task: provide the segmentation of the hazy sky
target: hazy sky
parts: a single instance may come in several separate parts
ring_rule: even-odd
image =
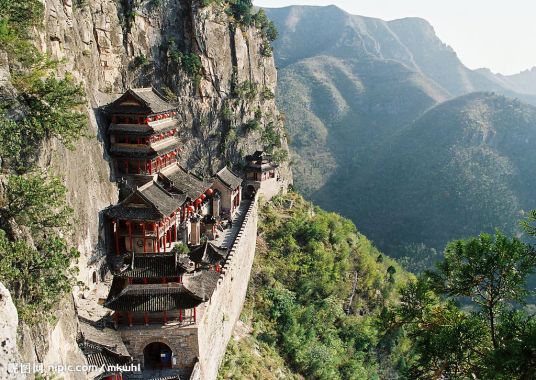
[[[536,0],[363,0],[254,0],[255,5],[269,7],[279,7],[296,4],[321,5],[334,4],[353,14],[380,18],[386,20],[411,16],[423,17],[433,25],[438,35],[444,42],[453,47],[464,64],[471,68],[487,67],[496,72],[511,74],[536,66]]]

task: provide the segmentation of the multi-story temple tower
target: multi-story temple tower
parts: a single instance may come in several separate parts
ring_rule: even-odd
[[[178,128],[175,107],[169,103],[154,88],[141,88],[139,89],[130,89],[108,106],[106,110],[111,122],[108,129],[110,148],[110,154],[113,159],[113,167],[116,178],[128,175],[144,175],[149,176],[175,163],[179,150],[179,142],[176,136]]]

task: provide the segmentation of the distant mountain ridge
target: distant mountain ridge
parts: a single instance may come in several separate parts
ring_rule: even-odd
[[[536,142],[536,107],[508,98],[491,93],[479,92],[461,96],[438,105],[392,137],[391,149],[383,151],[375,164],[360,181],[351,181],[338,193],[333,194],[336,198],[350,189],[365,195],[368,199],[353,210],[352,217],[359,219],[366,214],[366,233],[390,237],[382,244],[393,246],[401,246],[415,242],[423,243],[431,247],[440,247],[454,237],[466,237],[475,235],[482,231],[492,231],[496,227],[511,233],[516,233],[516,223],[527,212],[536,207],[536,152],[532,147]]]
[[[324,7],[306,6],[294,6],[266,10],[268,15],[277,25],[281,38],[275,43],[276,61],[279,67],[283,68],[300,60],[321,55],[328,55],[343,59],[369,59],[392,60],[405,65],[410,69],[420,73],[432,80],[452,96],[456,96],[475,91],[493,91],[508,96],[517,97],[530,103],[536,104],[536,85],[532,91],[528,91],[525,84],[526,72],[514,76],[490,75],[479,70],[471,70],[462,63],[453,49],[438,38],[432,25],[422,18],[406,18],[389,21],[362,16],[352,15],[333,5]],[[536,72],[532,76],[532,83],[536,83]]]
[[[265,11],[279,29],[280,37],[274,44],[274,54],[279,71],[278,104],[285,114],[287,129],[292,142],[295,183],[302,192],[321,206],[352,218],[361,229],[385,250],[395,256],[399,247],[422,243],[439,250],[445,241],[498,226],[513,232],[524,211],[536,206],[536,190],[523,185],[521,179],[534,174],[528,161],[533,157],[514,149],[530,149],[530,145],[502,145],[510,132],[520,141],[533,141],[536,118],[532,104],[536,105],[536,69],[511,76],[497,75],[488,70],[471,70],[463,65],[452,48],[443,43],[427,21],[415,17],[390,21],[351,15],[336,7],[293,6]],[[431,201],[432,194],[425,189],[412,187],[412,182],[443,192],[436,184],[446,184],[463,192],[447,202]],[[443,224],[434,219],[460,218],[453,210],[463,210],[470,206],[474,216],[459,220],[459,229],[453,220]],[[491,140],[484,143],[474,134],[466,134],[481,124]],[[477,199],[479,185],[489,191],[487,202]],[[454,142],[444,139],[459,132],[461,137]],[[434,153],[445,155],[440,161]],[[506,207],[499,202],[505,198]],[[453,167],[460,171],[456,176]]]

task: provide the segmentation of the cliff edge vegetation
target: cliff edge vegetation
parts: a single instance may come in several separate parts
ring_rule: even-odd
[[[87,131],[87,118],[81,107],[86,102],[83,88],[69,76],[57,77],[56,69],[61,63],[38,51],[30,40],[30,29],[41,25],[43,6],[39,1],[22,2],[3,0],[0,4],[0,36],[1,50],[9,82],[2,87],[0,101],[0,155],[3,174],[0,178],[2,189],[0,200],[0,277],[12,294],[21,319],[25,322],[34,323],[43,320],[43,316],[50,316],[54,307],[75,282],[75,269],[70,265],[79,255],[76,249],[70,247],[65,236],[69,229],[73,211],[67,204],[66,197],[67,190],[59,177],[37,167],[41,145],[52,138],[58,139],[68,147],[73,148],[72,143]]]
[[[369,240],[358,232],[352,222],[336,214],[323,211],[293,192],[263,206],[257,245],[258,249],[241,326],[236,331],[220,371],[219,379],[473,379],[530,379],[536,377],[536,319],[532,305],[525,306],[532,288],[527,287],[527,278],[536,269],[536,256],[534,247],[498,231],[493,235],[483,233],[475,237],[450,242],[445,248],[444,257],[435,267],[416,278],[373,247]],[[535,235],[536,213],[523,223],[528,234]]]
[[[413,277],[392,260],[383,255],[373,247],[369,240],[358,232],[352,222],[334,213],[326,212],[306,201],[295,192],[286,196],[277,198],[262,207],[257,244],[257,252],[242,321],[251,327],[251,332],[230,342],[226,357],[220,371],[220,379],[302,379],[368,379],[388,377],[395,372],[406,346],[405,340],[396,336],[386,336],[378,323],[383,310],[397,299],[399,287]]]

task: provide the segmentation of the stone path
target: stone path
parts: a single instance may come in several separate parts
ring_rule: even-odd
[[[218,230],[219,235],[217,239],[209,241],[217,246],[231,248],[232,245],[243,223],[246,214],[251,204],[251,200],[246,200],[242,201],[233,219],[231,228],[226,228],[223,232]]]

